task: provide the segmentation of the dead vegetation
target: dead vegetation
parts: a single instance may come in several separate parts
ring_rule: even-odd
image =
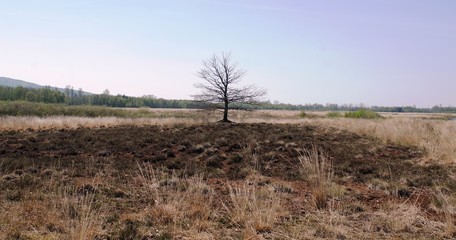
[[[255,123],[296,124],[309,123],[343,129],[378,139],[385,143],[392,143],[407,146],[419,147],[425,151],[426,159],[422,159],[424,163],[432,163],[437,161],[443,164],[456,164],[456,121],[443,120],[453,118],[439,114],[396,114],[386,113],[382,115],[387,119],[370,120],[366,119],[327,118],[325,112],[316,112],[306,113],[309,117],[299,117],[303,113],[296,111],[261,111],[249,112],[232,110],[232,120],[239,123]],[[162,110],[153,110],[157,117],[151,118],[129,118],[107,117],[92,118],[82,117],[13,117],[0,117],[0,131],[19,130],[41,130],[64,129],[91,128],[126,126],[149,126],[153,125],[170,126],[185,126],[215,122],[219,119],[219,113],[212,111],[188,110],[176,110],[172,109]],[[139,111],[146,111],[144,108]]]
[[[0,131],[0,239],[374,239],[442,239],[455,237],[455,173],[450,148],[454,143],[449,134],[455,132],[454,123],[446,121],[411,119],[357,120],[313,118],[300,120],[302,124],[269,124],[263,123],[207,124],[185,121],[178,124],[137,123],[114,124],[96,124],[90,128],[83,124],[75,127],[61,126],[44,129],[24,126],[21,131]],[[432,146],[440,155],[428,151]],[[444,147],[432,145],[445,142]],[[274,116],[264,117],[273,120]]]

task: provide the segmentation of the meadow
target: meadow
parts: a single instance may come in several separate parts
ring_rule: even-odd
[[[0,120],[0,239],[450,239],[456,237],[456,121],[448,120],[456,116],[440,114],[402,114],[380,113],[381,117],[368,119],[323,112],[277,111],[230,111],[230,119],[236,123],[217,123],[222,114],[216,111],[160,109],[114,109],[96,108],[86,117],[84,109],[67,110],[67,114],[54,114],[57,110],[38,116],[11,116],[4,113]]]

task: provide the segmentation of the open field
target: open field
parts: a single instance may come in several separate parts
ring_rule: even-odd
[[[306,117],[300,117],[300,111],[280,111],[262,110],[260,111],[232,111],[230,116],[232,120],[238,123],[262,123],[285,124],[300,124],[307,123],[347,130],[359,134],[375,138],[385,143],[394,143],[406,146],[416,146],[422,149],[425,153],[424,161],[456,164],[456,121],[443,119],[456,118],[456,114],[451,115],[447,114],[394,113],[380,113],[385,119],[372,120],[341,118],[326,118],[327,112],[306,112]],[[86,117],[64,116],[36,117],[37,116],[22,117],[8,116],[0,117],[0,131],[49,130],[66,129],[91,128],[125,126],[153,126],[157,125],[164,126],[188,126],[198,124],[206,124],[216,122],[220,117],[220,113],[216,111],[188,110],[176,109],[127,109],[127,111],[151,112],[147,117],[130,118],[126,117]]]
[[[385,119],[370,120],[338,118],[327,118],[325,113],[306,113],[304,118],[300,112],[280,111],[231,112],[235,124],[214,123],[221,116],[216,112],[166,110],[153,112],[155,116],[163,117],[135,118],[103,117],[97,118],[71,117],[1,117],[0,125],[0,239],[392,239],[442,239],[456,237],[455,217],[456,195],[456,121],[441,120],[442,115],[385,115]]]

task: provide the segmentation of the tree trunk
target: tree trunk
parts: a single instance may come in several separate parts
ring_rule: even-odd
[[[222,122],[229,122],[228,117],[228,104],[230,104],[226,101],[225,100],[224,113]]]

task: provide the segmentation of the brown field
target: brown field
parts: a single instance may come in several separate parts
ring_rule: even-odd
[[[185,111],[163,111],[163,117],[150,119],[50,117],[2,117],[0,123],[0,239],[450,239],[456,237],[456,121],[441,120],[443,115],[383,114],[387,119],[363,120],[325,117],[327,113],[307,112],[306,118],[299,117],[299,112],[285,111],[232,112],[232,119],[236,124],[215,123],[220,116],[217,112]]]

